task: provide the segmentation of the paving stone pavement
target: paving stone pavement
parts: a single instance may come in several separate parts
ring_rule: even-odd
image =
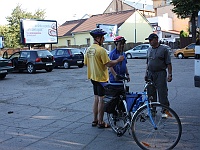
[[[0,150],[103,150],[101,149],[110,150],[138,150],[141,149],[137,146],[132,137],[127,131],[123,137],[117,137],[111,129],[99,129],[95,127],[91,127],[92,116],[92,107],[93,99],[91,82],[86,79],[86,67],[80,68],[75,67],[71,69],[55,69],[51,72],[39,71],[35,74],[19,73],[10,73],[4,80],[0,80]],[[169,97],[172,108],[176,111],[180,118],[182,123],[183,131],[181,139],[177,146],[173,149],[178,150],[200,150],[200,133],[199,135],[200,125],[200,88],[195,88],[193,79],[194,75],[194,59],[184,59],[180,60],[172,57],[173,67],[173,82],[169,83]],[[143,78],[145,67],[145,59],[130,59],[128,62],[129,71],[131,76],[131,81],[129,84],[131,91],[142,91],[144,83]],[[106,114],[104,119],[107,121]]]

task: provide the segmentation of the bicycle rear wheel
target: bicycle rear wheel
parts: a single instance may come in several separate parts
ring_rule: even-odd
[[[115,107],[116,112],[111,114],[109,113],[107,113],[107,115],[108,121],[113,131],[119,136],[123,135],[126,131],[126,128],[124,128],[126,123],[127,123],[127,118],[128,116],[125,110],[123,102],[121,100],[120,107],[119,106],[119,105]]]
[[[149,105],[154,109],[151,110],[154,110],[154,114],[152,111],[152,118],[157,128],[154,128],[151,121],[148,112],[147,104],[139,109],[135,114],[132,119],[131,129],[132,131],[132,135],[135,141],[139,147],[146,150],[149,149],[154,149],[152,150],[161,149],[173,149],[178,143],[180,139],[182,132],[182,126],[179,118],[175,111],[170,108],[163,105],[154,103],[154,104]],[[163,110],[167,116],[165,117],[161,116],[163,115]]]

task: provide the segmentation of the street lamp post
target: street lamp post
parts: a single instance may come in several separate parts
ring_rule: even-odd
[[[134,31],[135,37],[135,44],[137,42],[136,37],[137,37],[137,33],[135,32],[137,32],[136,23],[136,11],[137,9],[135,7],[135,27]]]

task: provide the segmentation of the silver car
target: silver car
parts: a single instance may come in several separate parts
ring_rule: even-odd
[[[142,44],[140,45],[139,45],[125,52],[125,54],[128,59],[135,58],[146,58],[147,56],[147,51],[150,46],[150,44]]]
[[[125,54],[127,58],[127,59],[136,58],[147,58],[147,53],[148,49],[150,46],[150,44],[141,44],[131,49],[126,51]],[[170,53],[171,56],[172,51],[171,49],[168,45],[162,44],[160,45],[166,46],[168,50]]]

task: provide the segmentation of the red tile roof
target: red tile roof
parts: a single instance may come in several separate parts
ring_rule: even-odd
[[[85,19],[79,19],[81,20],[77,20],[67,21],[60,26],[58,28],[58,35],[59,37],[64,36],[71,36],[71,32],[78,26],[80,25],[85,21],[87,20]]]
[[[122,25],[135,11],[136,10],[127,10],[129,11],[125,11],[110,13],[101,14],[97,15],[94,15],[89,18],[79,26],[71,32],[86,32],[90,31],[95,28],[96,28],[96,24],[117,24],[118,26],[118,27]]]
[[[96,24],[117,24],[119,28],[135,11],[136,10],[128,10],[126,11],[116,12],[110,13],[106,13],[102,14],[94,15],[87,19],[83,19],[70,21],[67,21],[58,28],[58,36],[69,36],[73,34],[71,33],[83,32],[87,32],[93,30],[95,27],[96,29]]]

